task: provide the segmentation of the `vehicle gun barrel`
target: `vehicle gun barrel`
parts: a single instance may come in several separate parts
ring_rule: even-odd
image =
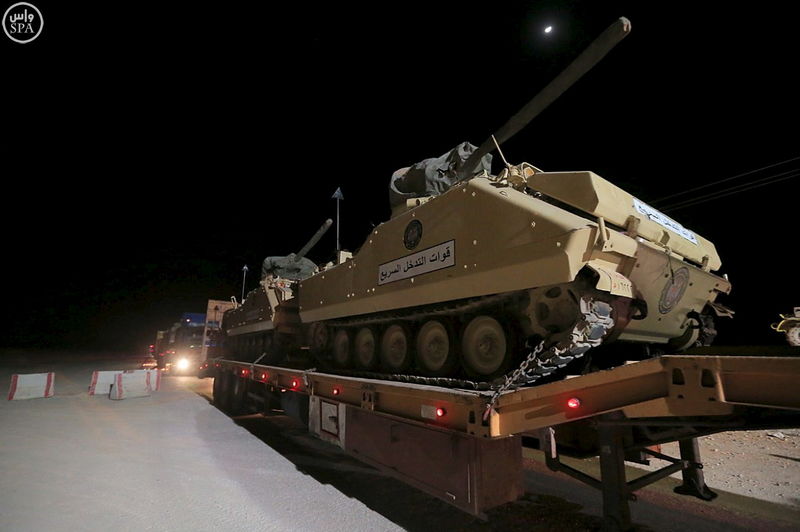
[[[299,252],[294,256],[294,261],[298,261],[306,255],[318,242],[331,226],[333,223],[332,219],[327,219],[318,230]]]
[[[626,17],[621,17],[613,23],[599,36],[553,80],[538,93],[519,111],[506,122],[494,135],[498,145],[508,140],[522,129],[595,65],[617,44],[631,32],[631,22]],[[483,156],[495,149],[495,143],[491,135],[467,160],[458,171],[458,182],[472,175],[474,169]]]

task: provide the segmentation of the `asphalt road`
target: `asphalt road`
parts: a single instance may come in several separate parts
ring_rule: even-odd
[[[525,497],[489,512],[489,521],[483,522],[363,464],[334,446],[311,437],[297,421],[277,413],[226,418],[209,404],[212,380],[169,376],[157,404],[150,397],[128,401],[129,415],[112,417],[115,437],[97,441],[106,464],[132,462],[131,446],[119,445],[121,436],[140,442],[142,454],[157,453],[159,447],[142,436],[143,427],[175,443],[174,458],[145,461],[148,467],[162,466],[163,475],[137,475],[133,464],[124,493],[160,494],[167,484],[174,499],[194,502],[187,516],[173,505],[159,510],[159,499],[147,496],[147,508],[126,508],[123,500],[106,491],[89,490],[81,504],[89,502],[95,519],[83,529],[98,530],[118,526],[127,514],[151,516],[150,530],[190,530],[247,529],[255,524],[273,530],[320,527],[335,530],[347,523],[347,530],[405,529],[412,531],[462,530],[466,531],[597,530],[601,528],[602,503],[600,493],[568,477],[545,469],[538,452],[525,450]],[[23,355],[0,357],[0,383],[7,382],[12,372],[56,371],[56,398],[7,402],[0,410],[0,425],[7,436],[0,445],[0,487],[6,495],[0,499],[0,530],[35,530],[46,524],[50,530],[72,530],[63,524],[74,522],[56,518],[30,521],[9,501],[22,501],[25,494],[38,493],[36,474],[60,480],[47,486],[47,504],[54,508],[68,508],[78,490],[69,486],[94,482],[102,486],[115,486],[97,478],[96,468],[88,480],[64,454],[69,445],[59,445],[59,436],[53,436],[54,447],[40,446],[34,458],[24,433],[36,431],[37,418],[63,432],[62,438],[70,438],[62,414],[89,420],[121,404],[85,396],[91,370],[135,365],[135,361],[92,357],[41,357]],[[799,530],[800,510],[795,506],[778,504],[719,491],[720,497],[710,504],[671,493],[677,481],[667,478],[637,493],[638,501],[630,504],[637,530],[676,531]],[[325,504],[308,496],[321,488],[336,504],[337,519],[319,515]],[[262,472],[230,466],[231,454],[242,454],[244,450]],[[276,491],[282,503],[291,504],[296,523],[282,514],[281,508],[269,506]],[[213,447],[211,453],[181,456],[181,446]],[[595,459],[572,463],[590,473],[597,469]],[[26,481],[23,472],[34,473],[33,485],[19,486]],[[182,427],[189,414],[204,421]],[[269,480],[274,469],[280,471],[281,484]],[[202,461],[190,474],[185,470],[194,459]],[[18,465],[33,458],[41,465],[26,467]],[[216,487],[222,483],[230,488],[224,497]],[[179,462],[182,468],[164,466],[170,460]],[[82,517],[74,509],[68,512],[74,520]],[[216,460],[225,464],[224,472],[216,467]],[[246,486],[241,492],[231,486]]]

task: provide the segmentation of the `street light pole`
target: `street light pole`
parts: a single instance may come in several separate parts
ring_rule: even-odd
[[[246,265],[245,264],[242,270],[243,272],[243,280],[242,291],[241,302],[243,303],[245,296],[245,289],[246,275],[248,270],[248,266]]]
[[[339,236],[339,227],[340,201],[343,200],[343,196],[340,186],[336,191],[332,197],[332,199],[336,199],[337,210],[336,223],[336,241],[337,263],[338,261],[338,252],[341,250]]]

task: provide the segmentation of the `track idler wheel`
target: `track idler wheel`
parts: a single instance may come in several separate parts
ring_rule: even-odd
[[[464,369],[468,375],[475,377],[490,378],[504,373],[508,366],[513,354],[510,341],[503,326],[493,316],[481,315],[472,319],[464,329],[461,340],[461,359]]]
[[[351,349],[352,345],[350,334],[348,330],[344,329],[337,329],[334,336],[332,350],[333,360],[336,366],[340,368],[347,368],[351,367],[352,355]]]
[[[393,324],[384,331],[381,342],[380,351],[380,361],[384,370],[390,373],[404,373],[410,366],[412,361],[411,336],[407,327],[400,324]]]
[[[376,345],[375,335],[373,331],[370,327],[362,327],[356,334],[354,342],[354,360],[357,368],[367,370],[373,370],[378,364],[378,355]]]
[[[428,320],[420,329],[417,334],[416,345],[416,363],[423,374],[427,376],[444,376],[450,374],[456,361],[455,344],[452,340],[453,336],[450,327],[446,322],[437,320]]]

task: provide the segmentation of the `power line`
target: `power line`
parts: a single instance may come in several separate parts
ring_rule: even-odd
[[[759,184],[721,194],[705,199],[699,199],[696,201],[688,201],[682,204],[676,204],[676,206],[661,210],[670,211],[679,210],[684,208],[693,206],[710,201],[742,192],[758,188],[793,178],[800,177],[800,170],[798,172],[784,177]]]
[[[690,189],[686,190],[660,198],[649,203],[654,205],[671,198],[699,190],[723,183],[771,168],[785,164],[793,161],[800,160],[800,157],[796,157],[786,160],[740,174]]]
[[[711,199],[721,194],[734,191],[762,183],[764,182],[773,180],[798,171],[798,169],[794,169],[760,178],[756,180],[711,192],[711,193],[682,200],[676,202],[661,208],[662,210],[667,209],[673,209],[686,203],[692,203],[698,200]]]

